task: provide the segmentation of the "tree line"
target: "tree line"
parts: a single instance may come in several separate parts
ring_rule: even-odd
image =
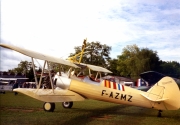
[[[108,69],[113,72],[112,75],[117,76],[129,77],[135,80],[135,79],[139,78],[140,73],[148,71],[156,71],[166,75],[169,76],[176,78],[180,78],[180,63],[176,61],[164,61],[160,60],[159,55],[158,57],[157,51],[154,51],[148,48],[140,48],[136,45],[128,45],[124,47],[122,53],[115,58],[112,59],[110,56],[111,46],[109,46],[105,44],[101,44],[101,43],[97,41],[98,42],[87,42],[86,45],[85,52],[83,55],[82,59],[82,63],[90,64],[98,66],[101,66]],[[25,61],[21,61],[18,66],[19,67],[9,70],[10,71],[17,72],[21,72],[25,73],[28,78],[32,78],[33,76],[33,70],[31,66],[31,62]],[[77,46],[74,48],[76,52],[72,53],[71,53],[69,57],[77,54],[81,51],[82,47],[81,46]],[[40,67],[39,70],[41,70]]]

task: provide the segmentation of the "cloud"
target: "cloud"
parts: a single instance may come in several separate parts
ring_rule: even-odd
[[[90,1],[79,0],[75,1],[71,0],[64,1],[54,0],[53,1],[47,0],[15,0],[2,0],[1,5],[1,42],[10,44],[40,52],[54,56],[64,58],[74,51],[74,46],[80,46],[87,36],[88,42],[97,41],[101,42],[102,44],[106,44],[112,47],[111,57],[114,58],[121,54],[123,48],[127,45],[131,45],[135,44],[141,47],[147,47],[157,52],[161,60],[168,61],[174,60],[180,62],[180,55],[178,51],[180,48],[180,42],[179,38],[180,30],[180,3],[174,0],[173,1],[163,0],[153,0],[149,1],[139,0],[116,0],[112,1],[108,0],[88,0]],[[12,54],[6,55],[4,54],[8,51],[2,51],[1,58],[1,70],[7,70],[5,62],[12,59],[13,65],[10,62],[8,67],[13,68],[17,63],[14,57],[17,57],[17,60],[25,59],[24,57],[14,56]]]

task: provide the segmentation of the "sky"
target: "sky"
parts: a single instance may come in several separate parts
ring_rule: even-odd
[[[136,44],[139,48],[148,48],[154,51],[156,51],[160,59],[164,61],[176,61],[180,63],[180,2],[177,0],[1,0],[1,43],[9,44],[39,52],[64,59],[70,55],[70,53],[75,53],[74,46],[81,46],[84,39],[87,38],[88,42],[97,41],[112,47],[110,58],[117,58],[117,56],[122,54],[122,50],[128,45],[132,45]],[[26,60],[31,61],[29,57],[23,55],[11,50],[0,47],[0,71],[6,71],[15,68],[20,62]]]

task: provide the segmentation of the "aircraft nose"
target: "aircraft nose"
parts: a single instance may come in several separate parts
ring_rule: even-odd
[[[60,76],[56,76],[55,79],[56,83],[53,83],[57,85],[56,86],[61,88],[62,89],[68,89],[70,85],[71,81],[72,80],[67,77]]]

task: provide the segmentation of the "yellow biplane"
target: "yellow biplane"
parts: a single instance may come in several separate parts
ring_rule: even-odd
[[[102,67],[74,62],[46,55],[33,51],[25,49],[10,45],[0,44],[0,46],[5,48],[10,49],[31,57],[32,61],[33,68],[34,70],[35,80],[38,86],[37,89],[23,88],[18,88],[13,90],[13,91],[22,93],[26,95],[36,99],[45,102],[42,108],[46,111],[53,112],[55,108],[55,102],[62,102],[64,108],[71,108],[73,105],[73,101],[83,101],[87,99],[94,99],[96,100],[122,104],[137,106],[154,109],[158,110],[158,116],[162,116],[161,115],[162,110],[178,110],[180,107],[180,99],[178,98],[180,94],[179,88],[173,78],[169,77],[164,77],[160,80],[146,92],[139,90],[113,82],[106,80],[102,80],[97,84],[92,84],[85,80],[79,80],[74,77],[73,71],[69,71],[69,75],[65,75],[60,72],[53,77],[51,75],[50,68],[48,64],[50,62],[66,65],[71,66],[69,67],[79,68],[78,64],[84,65],[91,69],[93,69],[99,72],[105,72],[110,73],[110,71]],[[38,82],[35,73],[34,62],[33,58],[37,59],[44,60],[44,64],[41,76]],[[42,83],[42,77],[46,64],[48,69],[50,79],[51,89],[46,88],[46,89],[40,87]]]

